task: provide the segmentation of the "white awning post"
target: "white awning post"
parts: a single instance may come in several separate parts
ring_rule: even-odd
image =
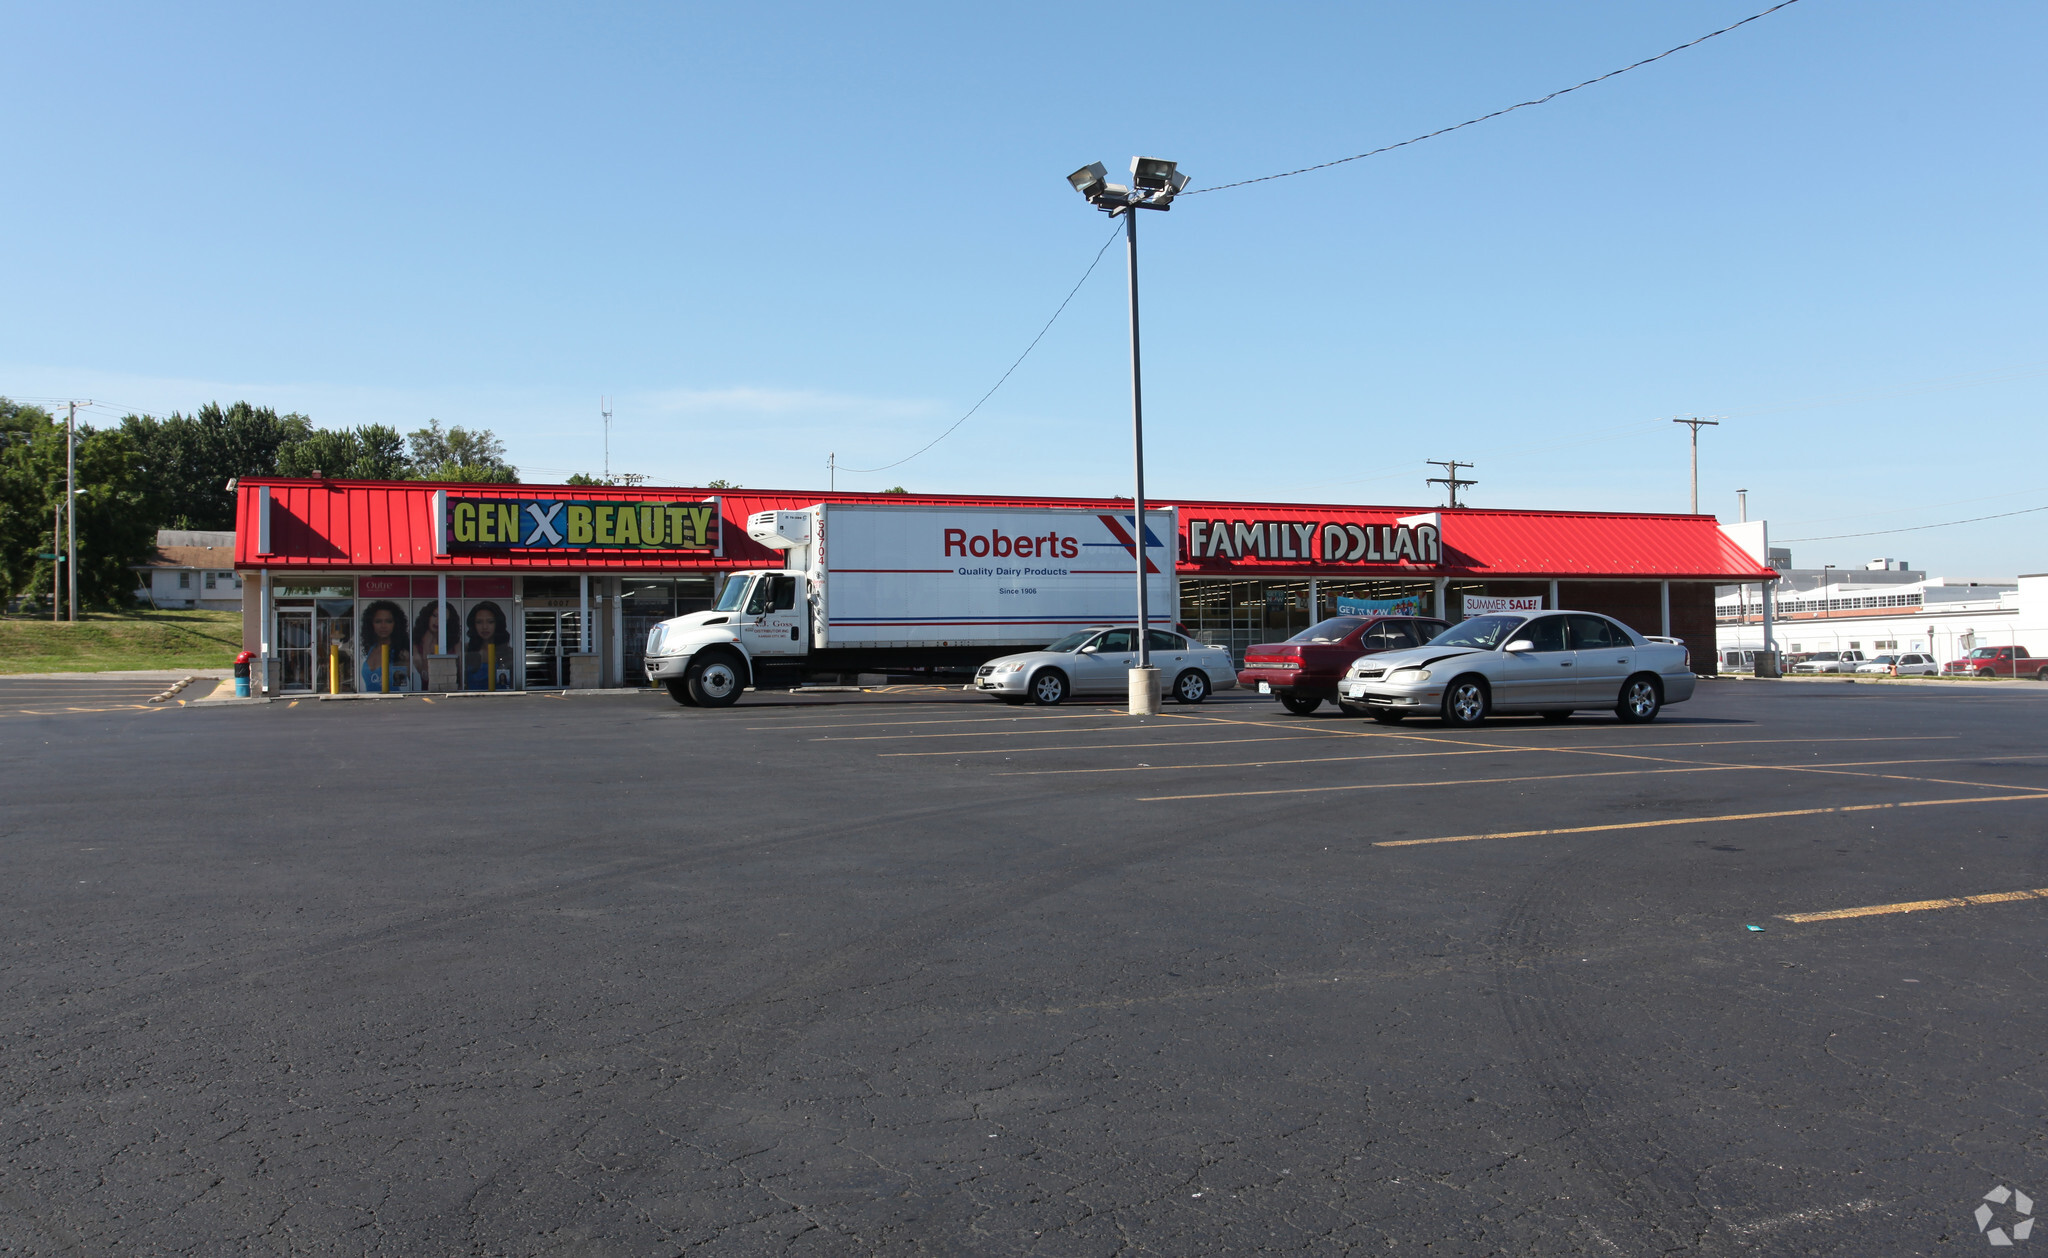
[[[1553,579],[1548,583],[1548,597],[1550,610],[1556,610],[1560,609],[1559,594],[1559,582]]]
[[[1670,581],[1666,579],[1659,582],[1660,590],[1660,635],[1665,636],[1671,636],[1670,592]]]
[[[1450,620],[1449,610],[1447,606],[1447,596],[1448,578],[1438,578],[1434,580],[1434,612],[1439,619]]]
[[[1318,583],[1315,578],[1311,578],[1308,583],[1308,603],[1309,619],[1312,626],[1320,619],[1320,609],[1318,591]]]
[[[588,573],[579,574],[579,638],[578,647],[580,653],[588,653],[591,648],[591,638],[589,622],[590,598]]]
[[[448,635],[447,574],[443,572],[437,575],[438,586],[437,591],[438,606],[436,612],[437,634],[437,653],[444,656],[448,654]]]

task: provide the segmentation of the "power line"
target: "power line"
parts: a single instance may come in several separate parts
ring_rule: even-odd
[[[836,465],[836,469],[857,473],[870,473],[890,470],[918,457],[949,436],[979,409],[1005,383],[1052,327],[1097,266],[1109,247],[1124,232],[1123,224],[1118,222],[1083,274],[1031,342],[988,391],[953,424],[927,444],[903,459],[877,467],[864,469]]]
[[[1182,195],[1190,196],[1289,177],[1359,160],[1411,145],[1493,119],[1521,109],[1545,104],[1561,96],[1591,86],[1678,53],[1788,7],[1799,0],[1782,0],[1778,4],[1744,19],[1653,56],[1566,88],[1406,140],[1352,156],[1274,174],[1206,188],[1192,189]]]
[[[2038,507],[1953,521],[1894,529],[1820,537],[1782,539],[1785,543],[1836,540],[1919,531],[2039,512],[2048,510],[2048,506]]]
[[[1427,460],[1429,464],[1445,468],[1447,476],[1437,478],[1427,478],[1426,483],[1445,485],[1449,499],[1448,506],[1455,509],[1459,506],[1457,498],[1459,488],[1478,484],[1477,480],[1460,479],[1457,470],[1476,466],[1468,462]]]

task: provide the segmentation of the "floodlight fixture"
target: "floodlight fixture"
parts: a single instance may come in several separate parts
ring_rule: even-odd
[[[1085,197],[1092,201],[1106,185],[1107,169],[1101,162],[1095,162],[1072,173],[1068,178],[1071,185]]]
[[[1176,173],[1176,163],[1162,159],[1134,156],[1131,160],[1130,168],[1135,186],[1144,191],[1160,191],[1168,188]]]

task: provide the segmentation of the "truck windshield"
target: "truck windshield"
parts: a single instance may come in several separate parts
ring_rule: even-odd
[[[1831,651],[1815,652],[1807,658],[1813,661],[1836,661],[1840,659],[1840,653]]]
[[[1098,630],[1090,629],[1070,634],[1056,641],[1043,649],[1053,652],[1072,653],[1081,645],[1094,637]]]
[[[737,611],[743,606],[746,593],[753,580],[736,578],[728,580],[713,610],[725,612]]]
[[[1490,650],[1496,648],[1510,631],[1520,626],[1528,618],[1520,615],[1486,615],[1467,620],[1450,628],[1429,641],[1428,646],[1469,647]]]
[[[1976,648],[1970,654],[1970,658],[1995,658],[1997,653],[1995,648]]]
[[[1340,616],[1327,619],[1287,639],[1289,643],[1324,644],[1340,642],[1365,623],[1364,618],[1352,616]]]

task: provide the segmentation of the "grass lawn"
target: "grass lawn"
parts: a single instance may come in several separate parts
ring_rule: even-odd
[[[238,610],[149,610],[129,612],[94,612],[76,624],[14,616],[0,616],[0,674],[193,668],[216,669],[230,668],[241,647],[242,615]]]

